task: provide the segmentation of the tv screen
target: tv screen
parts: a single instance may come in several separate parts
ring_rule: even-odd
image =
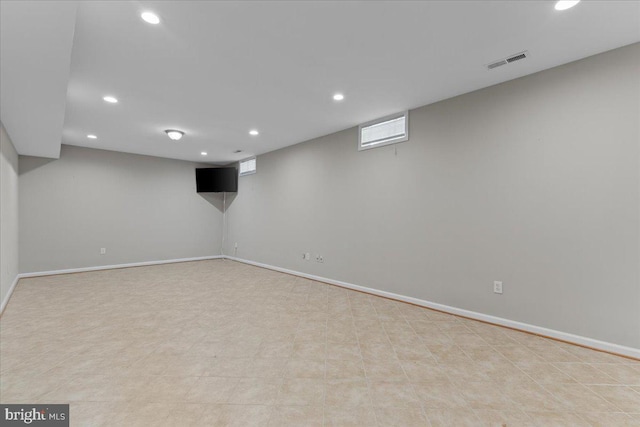
[[[199,193],[216,192],[237,192],[238,180],[238,173],[236,167],[227,167],[223,168],[196,168],[196,176],[197,192]]]

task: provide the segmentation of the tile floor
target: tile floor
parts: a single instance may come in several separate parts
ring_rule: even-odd
[[[4,403],[71,403],[71,426],[469,426],[640,426],[640,362],[554,341],[227,260],[206,261],[64,275],[21,280],[0,321],[0,400]]]

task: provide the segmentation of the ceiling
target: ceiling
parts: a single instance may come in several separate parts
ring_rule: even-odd
[[[225,163],[288,146],[402,110],[414,108],[640,41],[640,1],[583,1],[571,10],[555,11],[553,1],[479,1],[279,2],[131,1],[43,2],[21,1],[19,7],[2,0],[2,120],[20,153],[57,158],[60,143],[187,160]],[[528,59],[488,71],[485,64],[527,50]],[[140,19],[140,12],[148,10],[158,14],[162,23],[152,26]],[[187,134],[178,142],[171,141],[162,131],[171,128],[181,129]],[[105,94],[117,97],[117,105],[102,101]],[[338,103],[331,98],[335,92],[344,93],[345,99]],[[61,81],[65,80],[66,96],[59,96]],[[44,97],[47,105],[34,114],[33,106],[41,106]],[[250,128],[260,130],[259,136],[248,135]],[[97,140],[88,139],[86,134],[96,134]]]

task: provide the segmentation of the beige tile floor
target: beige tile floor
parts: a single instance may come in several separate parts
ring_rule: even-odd
[[[71,403],[71,425],[82,426],[330,426],[640,426],[640,362],[635,361],[332,286],[226,260],[216,260],[44,277],[21,280],[0,321],[0,400],[4,403]]]

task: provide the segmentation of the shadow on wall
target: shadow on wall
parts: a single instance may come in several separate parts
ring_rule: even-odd
[[[219,212],[224,213],[231,205],[237,196],[237,193],[198,193],[201,197],[207,201],[216,208]]]
[[[58,159],[36,157],[32,156],[20,156],[20,158],[28,158],[31,160],[28,162],[19,162],[19,168],[18,174],[23,175],[48,164],[51,162],[55,161]]]

